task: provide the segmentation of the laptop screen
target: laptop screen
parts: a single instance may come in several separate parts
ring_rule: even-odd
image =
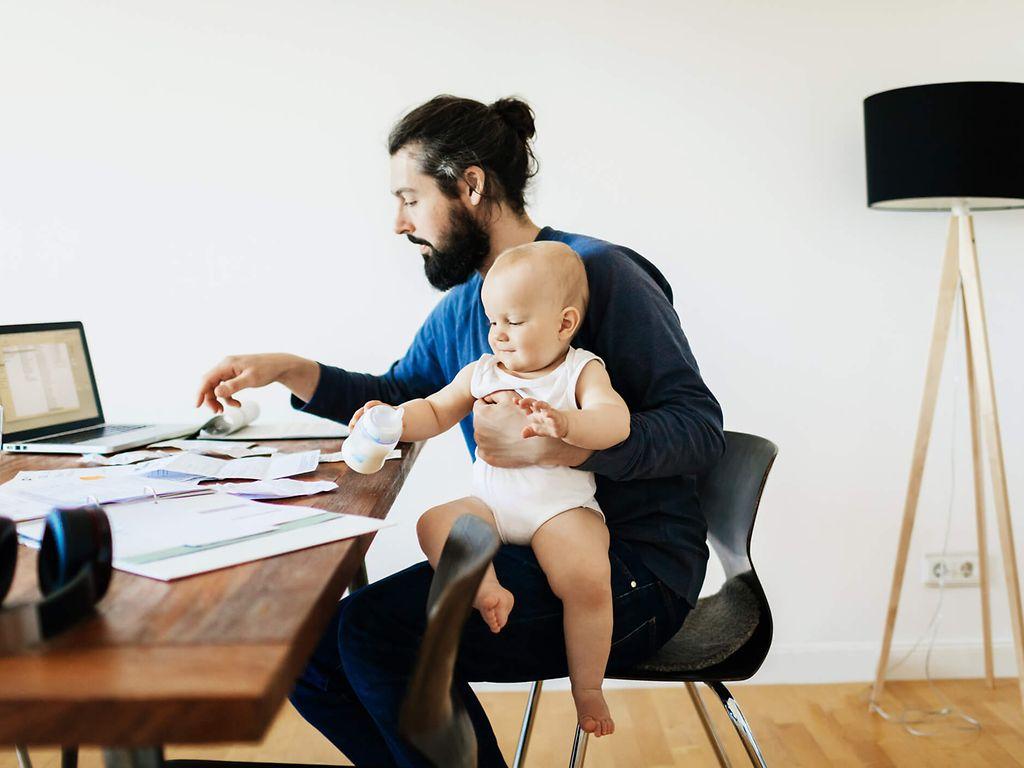
[[[102,415],[81,323],[55,323],[40,325],[0,326],[0,403],[3,407],[3,442],[55,433],[102,422]]]

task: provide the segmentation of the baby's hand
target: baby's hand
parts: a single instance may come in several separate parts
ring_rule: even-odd
[[[377,405],[387,405],[380,400],[372,400],[367,402],[353,414],[348,426],[351,433],[351,431],[364,412]]]
[[[519,407],[527,413],[527,423],[522,432],[524,438],[536,436],[551,437],[561,439],[567,435],[569,424],[567,415],[546,402],[528,398],[523,398],[518,401]]]

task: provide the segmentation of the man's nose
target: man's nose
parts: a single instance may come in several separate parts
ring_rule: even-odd
[[[414,232],[414,228],[409,220],[405,216],[401,209],[396,216],[394,227],[395,233],[399,235],[410,234]]]

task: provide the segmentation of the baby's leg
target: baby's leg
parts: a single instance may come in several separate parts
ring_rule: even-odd
[[[531,545],[554,593],[562,600],[564,609],[564,629],[571,685],[580,725],[584,730],[599,737],[614,732],[614,724],[603,696],[601,688],[610,651],[612,627],[612,605],[609,556],[609,534],[606,526],[594,511],[584,508],[574,508],[560,514],[543,524],[534,535]]]
[[[465,514],[477,516],[496,528],[494,517],[488,506],[477,497],[466,497],[430,509],[420,517],[417,523],[417,532],[421,547],[432,567],[436,568],[445,542],[456,519]],[[514,602],[513,594],[499,583],[492,565],[489,565],[477,593],[474,604],[493,633],[499,632],[506,622]]]

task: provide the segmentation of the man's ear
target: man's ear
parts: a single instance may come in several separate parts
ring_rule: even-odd
[[[579,310],[573,306],[562,309],[561,325],[558,334],[559,339],[564,341],[570,339],[574,336],[580,325],[581,321],[581,315]]]
[[[474,206],[479,205],[485,195],[486,175],[485,171],[479,166],[471,166],[464,171],[463,180],[467,188],[465,193],[469,204]]]

